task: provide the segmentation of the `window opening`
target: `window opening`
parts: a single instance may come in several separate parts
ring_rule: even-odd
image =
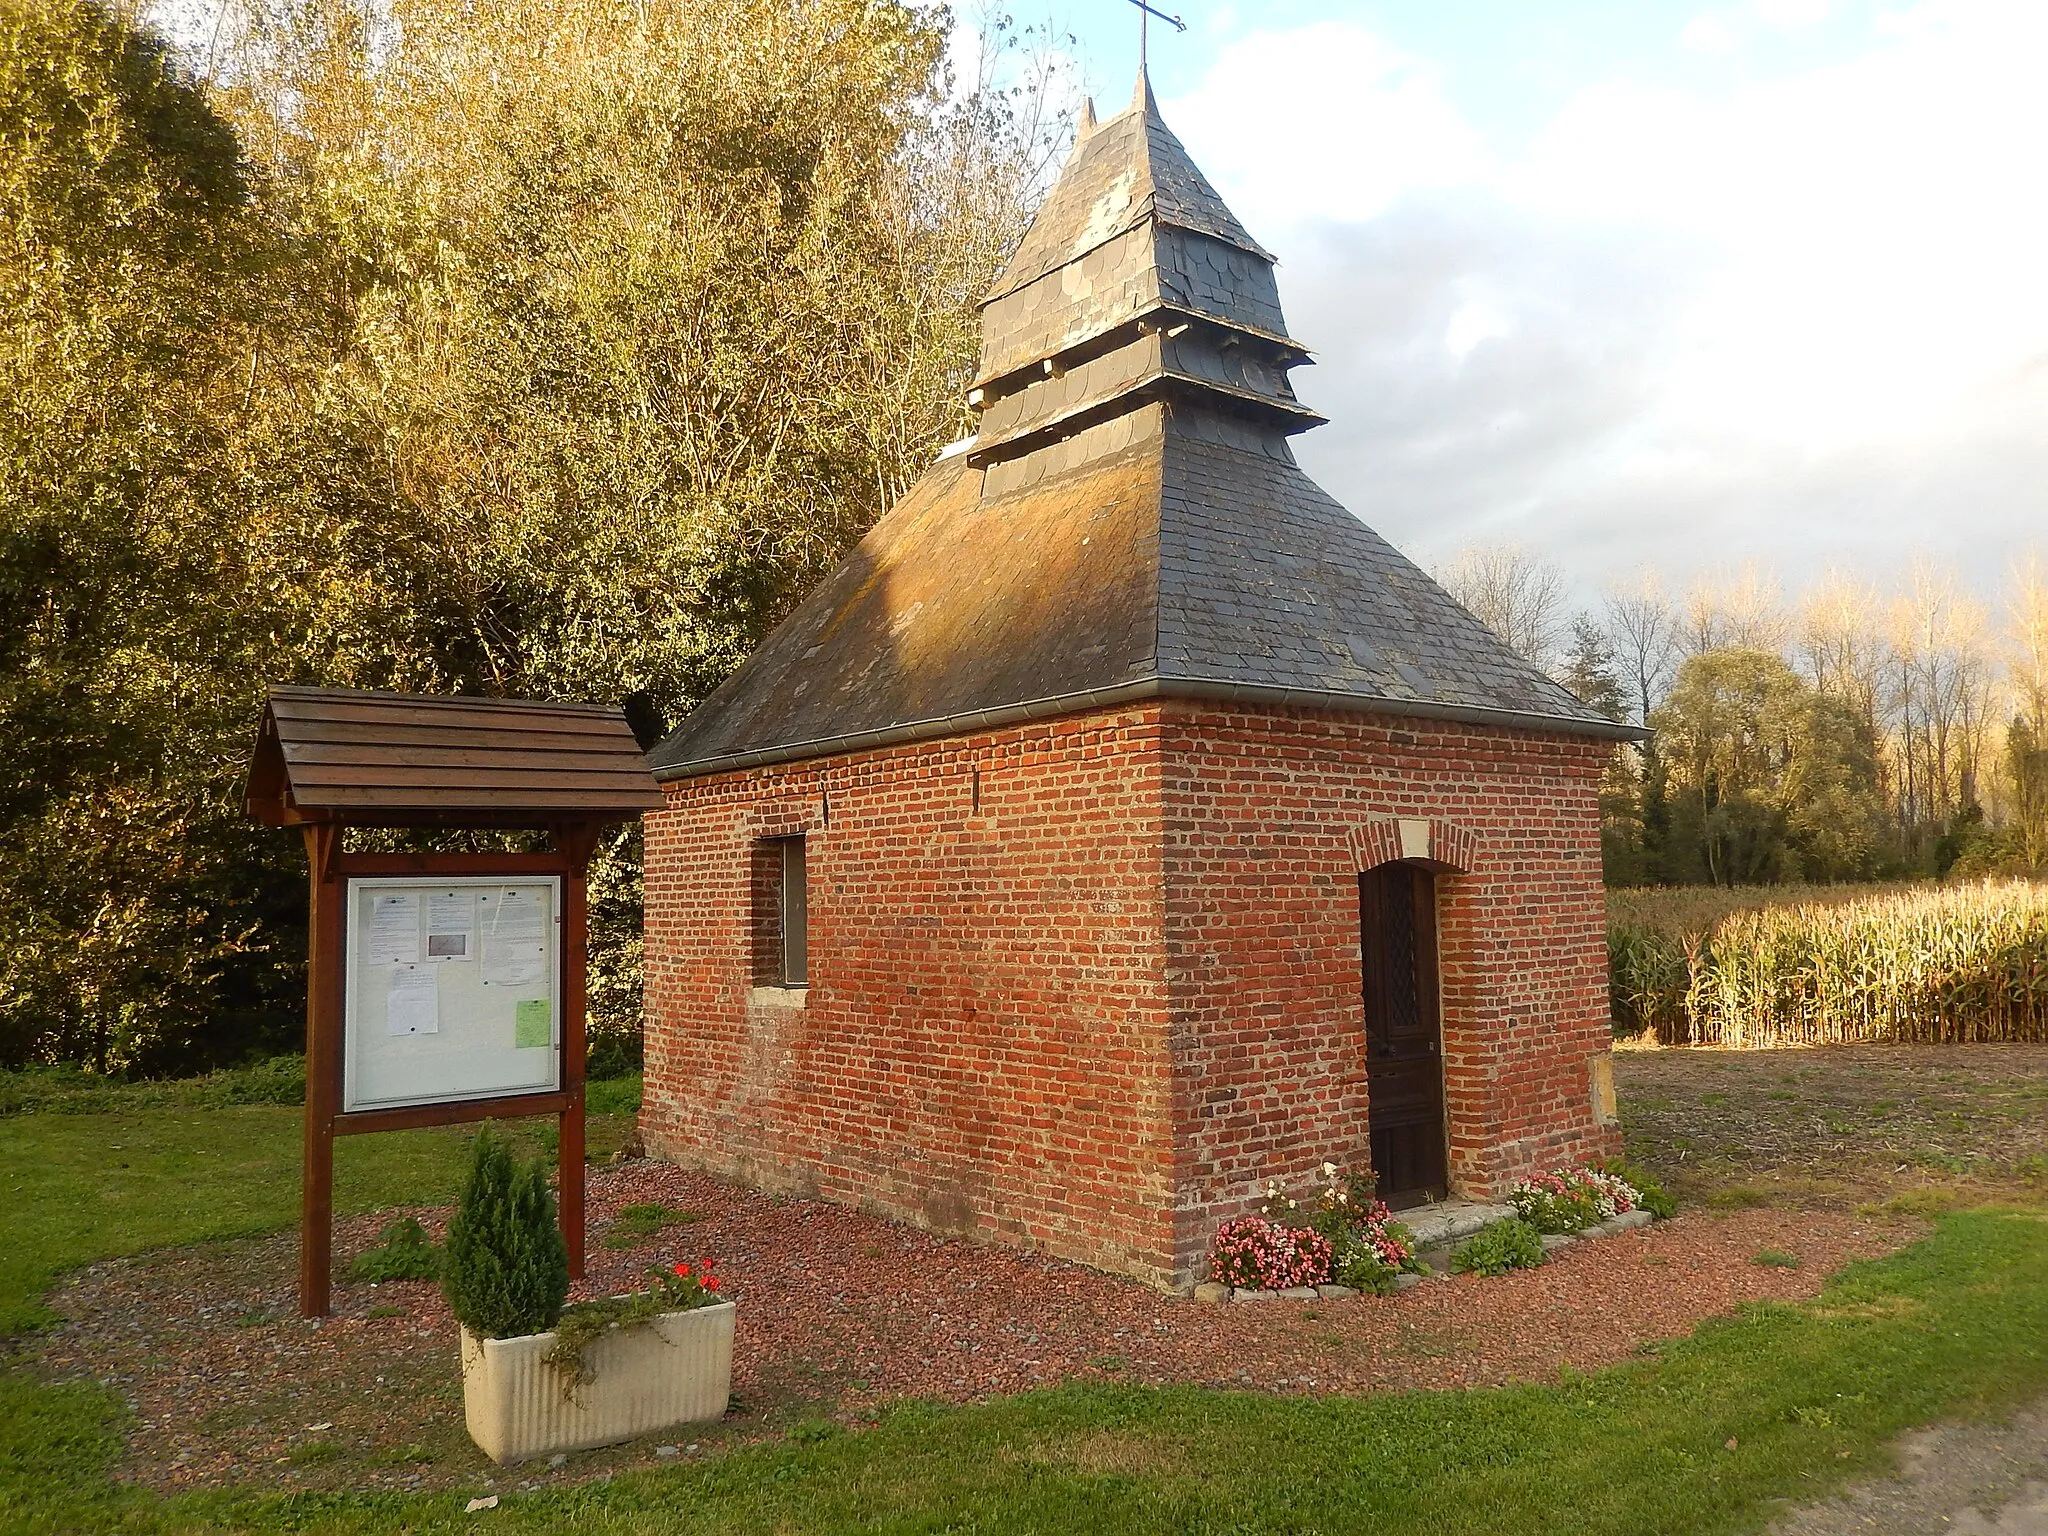
[[[804,836],[759,839],[752,847],[752,979],[755,986],[796,988],[807,986],[807,885]]]
[[[781,984],[792,987],[807,986],[807,890],[805,840],[801,837],[782,839],[781,881]]]

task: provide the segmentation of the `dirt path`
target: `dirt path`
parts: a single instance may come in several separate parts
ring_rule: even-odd
[[[1629,1152],[1664,1177],[1682,1197],[1734,1206],[1770,1201],[1838,1209],[1901,1198],[1965,1204],[1990,1199],[2038,1200],[2048,1187],[2048,1045],[1878,1045],[1747,1051],[1700,1048],[1620,1048],[1615,1061]]]
[[[1900,1472],[1894,1477],[1863,1484],[1840,1497],[1789,1512],[1770,1528],[1770,1536],[1919,1536],[1923,1533],[1967,1533],[1971,1536],[2048,1536],[2048,1399],[2043,1399],[2003,1425],[1942,1425],[1910,1434],[1899,1443]]]

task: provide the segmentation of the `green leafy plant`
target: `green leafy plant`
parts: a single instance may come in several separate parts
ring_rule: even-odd
[[[1542,1233],[1575,1233],[1640,1206],[1640,1192],[1614,1174],[1587,1167],[1566,1167],[1533,1175],[1514,1186],[1509,1198],[1519,1216]]]
[[[476,1138],[470,1168],[449,1226],[441,1279],[451,1313],[478,1338],[509,1338],[548,1331],[561,1314],[569,1285],[566,1248],[557,1224],[555,1202],[542,1164],[520,1165],[487,1127]]]
[[[1391,1264],[1375,1249],[1364,1243],[1352,1242],[1338,1250],[1332,1264],[1332,1278],[1336,1283],[1370,1294],[1391,1294],[1395,1289],[1401,1267]]]
[[[1537,1267],[1547,1260],[1541,1235],[1535,1227],[1518,1218],[1495,1223],[1481,1230],[1452,1253],[1451,1262],[1453,1272],[1498,1276],[1515,1269]]]
[[[390,1222],[380,1230],[378,1243],[357,1256],[349,1267],[348,1275],[351,1281],[377,1283],[436,1279],[440,1272],[441,1255],[416,1217],[407,1216]]]
[[[1312,1202],[1305,1205],[1284,1193],[1276,1180],[1269,1183],[1262,1217],[1224,1225],[1212,1256],[1212,1273],[1224,1280],[1240,1272],[1246,1233],[1265,1229],[1268,1240],[1298,1246],[1322,1262],[1285,1281],[1268,1266],[1258,1266],[1264,1288],[1329,1281],[1376,1294],[1389,1294],[1401,1273],[1429,1273],[1416,1255],[1413,1236],[1376,1197],[1376,1181],[1370,1170],[1348,1170],[1328,1160],[1321,1165],[1321,1186]]]
[[[1772,1247],[1767,1247],[1755,1254],[1751,1263],[1761,1267],[1792,1269],[1800,1267],[1801,1261],[1797,1256],[1787,1251]]]
[[[723,1299],[719,1294],[721,1282],[708,1258],[693,1267],[687,1263],[649,1267],[647,1288],[622,1296],[594,1299],[564,1310],[555,1326],[556,1340],[543,1359],[563,1376],[565,1394],[589,1378],[584,1354],[594,1341],[612,1332],[646,1324],[663,1315],[713,1305]]]
[[[1659,1220],[1666,1220],[1678,1214],[1678,1201],[1662,1184],[1651,1176],[1638,1164],[1626,1158],[1612,1158],[1595,1165],[1600,1171],[1620,1179],[1636,1192],[1638,1208],[1646,1210]]]

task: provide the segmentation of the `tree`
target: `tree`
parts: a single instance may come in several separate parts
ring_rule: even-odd
[[[2013,590],[2010,602],[2007,659],[2019,709],[2038,733],[2048,737],[2048,575],[2037,556],[2031,556],[2012,574]]]
[[[1797,622],[1797,647],[1810,681],[1818,690],[1851,705],[1874,738],[1884,727],[1882,703],[1890,652],[1883,633],[1883,604],[1876,592],[1839,575],[1831,575],[1802,603]]]
[[[2013,829],[2019,860],[2026,869],[2035,871],[2048,870],[2048,735],[2022,714],[2009,722],[2006,746],[2007,769],[2013,788]]]
[[[188,1064],[256,1037],[229,1020],[250,1012],[289,1039],[302,880],[296,846],[240,816],[238,782],[266,679],[617,702],[635,692],[670,720],[702,698],[964,424],[961,400],[977,351],[976,301],[1016,238],[1060,123],[1006,86],[956,91],[945,74],[946,13],[890,1],[508,0],[483,25],[455,0],[257,0],[222,14],[209,87],[147,32],[77,0],[0,10],[0,553],[0,723],[10,738],[0,824],[0,1061],[82,1055],[112,1069]],[[620,838],[595,871],[593,1004],[617,1030],[636,1023],[637,844]]]
[[[1894,707],[1898,715],[1903,763],[1902,819],[1909,830],[1924,826],[1940,834],[1964,807],[1979,801],[1979,777],[1989,716],[1989,673],[1981,610],[1959,591],[1953,574],[1923,566],[1914,571],[1910,590],[1895,600],[1892,611],[1892,649],[1895,672]]]
[[[1645,577],[1634,592],[1610,590],[1606,598],[1609,642],[1622,677],[1629,690],[1635,720],[1646,723],[1662,693],[1677,654],[1676,627],[1672,613],[1658,591],[1653,578]]]
[[[1754,883],[1788,879],[1854,879],[1874,874],[1883,824],[1872,745],[1851,709],[1807,686],[1780,657],[1767,651],[1726,648],[1690,658],[1653,721],[1681,807],[1674,807],[1673,838],[1685,844],[1677,874],[1693,873],[1715,884]]]
[[[2013,793],[2013,820],[2020,857],[2027,869],[2048,870],[2048,580],[2037,557],[2030,557],[2014,574],[2010,619],[2009,664],[2019,709],[2007,727],[2006,766]]]
[[[1685,655],[1698,656],[1710,650],[1732,648],[1773,651],[1783,650],[1787,636],[1787,627],[1775,579],[1751,565],[1732,580],[1698,582],[1687,596],[1679,637]]]
[[[337,680],[613,700],[639,690],[672,719],[709,690],[964,424],[960,395],[976,351],[974,301],[1019,229],[1020,174],[1001,134],[984,131],[987,102],[932,117],[946,33],[932,14],[856,0],[816,4],[511,0],[480,30],[471,7],[446,0],[403,0],[367,14],[349,0],[306,0],[239,27],[228,98],[291,226],[320,254],[320,284],[337,296],[335,350],[315,363],[342,451],[311,464],[282,436],[264,478],[302,488],[259,533],[260,559],[320,617],[305,646]]]
[[[1629,746],[1617,745],[1609,756],[1600,787],[1603,871],[1610,884],[1640,884],[1645,882],[1641,793],[1637,756]],[[1602,629],[1589,615],[1581,614],[1572,621],[1571,641],[1559,679],[1579,700],[1615,721],[1624,719],[1627,708],[1620,682],[1616,676],[1613,651]]]
[[[160,41],[79,0],[0,8],[0,735],[0,1062],[55,1052],[106,1065],[149,1065],[193,1042],[223,986],[237,985],[245,1012],[272,998],[258,927],[278,891],[278,865],[249,838],[224,740],[248,732],[248,682],[277,607],[242,579],[241,519],[225,467],[249,401],[242,360],[277,310],[289,255],[260,214],[234,132]],[[241,1044],[233,1020],[215,1017],[217,1038]]]
[[[1448,592],[1518,654],[1547,672],[1556,660],[1563,623],[1565,584],[1560,568],[1511,544],[1468,547],[1439,578]]]
[[[1613,648],[1599,626],[1589,615],[1581,614],[1572,621],[1570,645],[1564,660],[1560,680],[1581,702],[1618,722],[1625,717],[1626,707],[1621,684],[1617,676]]]

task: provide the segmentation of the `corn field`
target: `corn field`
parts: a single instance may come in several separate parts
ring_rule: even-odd
[[[1934,887],[1821,888],[1786,899],[1790,892],[1615,892],[1608,907],[1612,1007],[1617,1034],[1652,1032],[1661,1041],[1751,1048],[1843,1042],[2048,1041],[2048,885],[2018,880]]]

